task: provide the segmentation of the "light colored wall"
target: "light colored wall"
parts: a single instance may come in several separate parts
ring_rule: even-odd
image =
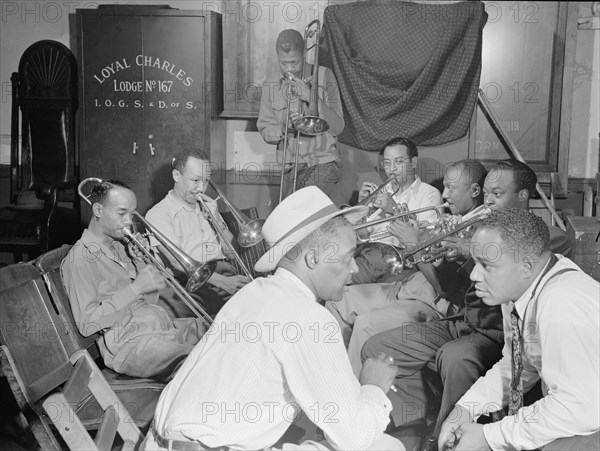
[[[600,130],[600,29],[579,29],[577,33],[577,42],[574,81],[569,163],[569,177],[593,178],[600,169],[599,159],[600,149],[599,137]],[[591,17],[591,2],[580,2],[579,18]]]

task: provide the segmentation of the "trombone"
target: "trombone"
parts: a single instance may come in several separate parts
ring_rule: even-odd
[[[249,247],[260,242],[263,238],[261,232],[261,228],[265,221],[261,219],[251,220],[229,201],[219,187],[210,179],[209,184],[224,202],[230,210],[239,226],[238,243],[244,247]],[[222,229],[217,219],[209,209],[204,199],[200,195],[196,195],[196,199],[202,207],[207,219],[215,231],[218,235],[220,240],[228,246],[231,253],[243,272],[250,280],[254,279],[250,271],[239,255],[234,246],[229,240]]]
[[[216,183],[211,179],[208,183],[217,194],[217,197],[222,199],[234,217],[234,218],[238,224],[239,230],[237,240],[239,245],[244,248],[251,247],[261,242],[263,239],[261,232],[262,227],[265,221],[264,219],[251,219],[229,201]]]
[[[134,235],[133,231],[128,226],[123,229],[125,235],[129,241],[135,245],[144,256],[144,260],[157,268],[167,283],[196,316],[209,328],[212,323],[212,318],[203,308],[198,305],[190,293],[196,291],[209,279],[216,269],[217,261],[210,261],[202,265],[184,253],[170,240],[147,221],[135,210],[133,216],[143,224],[146,229],[152,233],[155,237],[173,256],[184,269],[188,277],[185,290],[174,276]],[[89,182],[103,183],[108,181],[94,177],[89,177],[80,182],[77,189],[79,196],[92,207],[92,201],[82,191],[83,186]]]
[[[293,123],[294,127],[301,133],[311,136],[315,136],[323,133],[327,131],[329,127],[328,123],[318,115],[318,74],[319,66],[318,61],[319,57],[320,21],[316,18],[307,25],[304,36],[305,46],[303,58],[305,62],[309,49],[315,48],[315,53],[312,76],[310,98],[308,112],[306,115],[296,119]],[[315,42],[309,47],[307,45],[308,38],[314,38]],[[311,30],[314,24],[316,29]]]
[[[452,224],[448,221],[444,222],[445,230],[441,233],[422,242],[410,249],[405,251],[400,251],[394,246],[381,243],[382,247],[382,254],[386,263],[386,269],[391,273],[397,275],[401,273],[404,267],[411,267],[419,263],[430,263],[446,253],[448,247],[442,246],[435,246],[449,236],[454,235],[467,228],[479,222],[489,216],[491,209],[485,208],[472,215],[467,219],[461,222]],[[421,251],[425,251],[419,259],[415,261],[414,256]]]
[[[429,227],[436,224],[439,220],[441,215],[441,210],[449,206],[449,204],[445,203],[438,206],[430,206],[419,209],[408,211],[403,211],[397,214],[374,220],[354,225],[354,231],[362,230],[361,229],[396,220],[396,219],[408,217],[421,213],[431,211],[435,211],[437,215],[436,220],[432,222],[428,221],[423,221],[418,223],[418,227],[421,228]],[[363,243],[372,242],[386,238],[392,235],[389,231],[383,229],[383,231],[371,233],[367,238],[362,238],[358,233],[357,236],[359,241]]]
[[[319,47],[321,24],[320,20],[315,19],[306,26],[304,36],[304,43],[303,62],[306,63],[308,51],[315,47],[315,52],[311,82],[311,89],[307,114],[295,119],[292,124],[296,130],[295,154],[294,159],[294,167],[293,192],[295,192],[297,183],[299,150],[299,133],[310,136],[316,136],[326,132],[329,128],[329,124],[323,118],[319,117],[318,110],[318,95]],[[286,122],[285,127],[283,156],[281,172],[279,202],[281,202],[283,197],[283,185],[289,129],[290,109],[290,103],[292,95],[291,85],[288,90]],[[308,47],[308,40],[314,38],[314,43]]]

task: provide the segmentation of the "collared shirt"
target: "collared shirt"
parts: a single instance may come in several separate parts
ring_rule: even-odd
[[[158,433],[169,439],[197,440],[209,447],[226,446],[243,450],[261,449],[273,445],[285,432],[301,409],[325,434],[330,444],[337,449],[366,449],[381,436],[389,420],[391,402],[379,387],[369,385],[361,386],[352,371],[336,320],[316,299],[312,291],[292,273],[278,267],[274,275],[254,280],[231,298],[220,311],[213,324],[164,390],[158,402],[154,421]]]
[[[75,320],[81,333],[85,336],[113,327],[121,322],[129,315],[131,310],[142,306],[148,303],[155,304],[158,300],[158,292],[147,295],[137,295],[130,285],[137,275],[138,268],[126,254],[124,246],[118,241],[113,241],[111,248],[102,243],[86,229],[79,240],[72,248],[61,264],[61,274],[67,290]]]
[[[219,239],[198,204],[191,205],[181,200],[170,190],[164,199],[151,208],[146,214],[145,218],[162,233],[185,253],[201,263],[224,257]],[[153,240],[152,245],[159,244]],[[223,222],[219,214],[218,220]]]
[[[523,354],[523,387],[525,393],[541,378],[544,397],[531,405],[520,409],[516,415],[508,416],[496,423],[484,425],[483,429],[487,442],[492,449],[537,449],[558,438],[590,434],[599,430],[600,423],[598,406],[600,402],[599,386],[600,322],[599,296],[600,284],[584,273],[568,258],[557,255],[559,260],[542,279],[540,275],[516,302],[502,305],[504,324],[505,343],[501,360],[471,387],[458,403],[476,416],[494,411],[507,404],[511,374],[511,349],[510,312],[514,306],[522,319],[524,343]],[[558,275],[544,286],[545,281],[555,273],[565,268],[578,269]],[[538,280],[541,280],[535,299],[531,299],[532,291]]]
[[[318,94],[322,101],[319,106],[319,116],[327,121],[329,128],[325,133],[315,136],[301,136],[299,146],[299,163],[305,163],[309,166],[331,162],[339,158],[337,146],[337,136],[343,131],[344,127],[342,104],[336,79],[330,68],[319,66],[319,87]],[[277,71],[269,75],[262,86],[261,102],[257,127],[265,142],[272,144],[279,144],[277,151],[278,162],[282,163],[283,155],[283,143],[287,113],[287,93],[288,89],[282,81],[281,71]],[[288,151],[286,155],[286,163],[294,163],[295,133],[291,132],[288,135]],[[290,102],[290,110],[296,112],[300,111],[299,100],[296,96]],[[306,115],[306,110],[301,112]]]
[[[398,205],[407,204],[409,211],[431,206],[438,206],[443,204],[443,199],[438,189],[424,182],[417,176],[414,182],[405,190],[401,193],[396,194],[392,196],[394,200]],[[417,221],[425,221],[434,222],[438,215],[434,210],[429,211],[417,214]],[[376,241],[396,245],[400,244],[398,239],[394,237],[389,237]],[[373,226],[374,232],[385,231],[390,223],[384,223]],[[369,220],[378,218],[381,210],[377,210]]]

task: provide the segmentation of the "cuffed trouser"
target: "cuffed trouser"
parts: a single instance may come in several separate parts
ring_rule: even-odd
[[[444,383],[443,406],[440,410],[438,420],[440,425],[447,414],[449,406],[453,406],[478,378],[484,374],[501,357],[501,348],[499,344],[503,342],[502,331],[488,331],[494,339],[470,328],[462,321],[451,321],[442,320],[409,324],[372,336],[363,347],[361,357],[363,361],[382,352],[392,356],[399,368],[395,383],[398,392],[389,392],[388,396],[392,402],[393,408],[391,415],[395,425],[399,426],[424,419],[427,413],[428,403],[426,386],[423,370],[429,363],[435,363]],[[467,362],[462,366],[461,358]]]

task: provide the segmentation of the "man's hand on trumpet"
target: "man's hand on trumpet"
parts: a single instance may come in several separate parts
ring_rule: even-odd
[[[373,207],[381,209],[385,213],[391,215],[395,213],[395,209],[398,208],[398,205],[393,198],[389,193],[382,192],[378,194],[373,202]]]
[[[414,224],[409,224],[405,222],[399,217],[388,225],[388,231],[396,237],[405,247],[409,247],[417,245],[417,244],[430,238],[430,233],[426,228],[420,229],[416,228]]]
[[[471,253],[470,251],[471,243],[470,239],[453,236],[447,236],[442,243],[447,249],[445,253],[445,258],[449,261],[465,261],[470,258]]]
[[[358,202],[362,202],[365,199],[379,187],[375,184],[371,182],[363,182],[363,183],[359,191],[358,200]]]

